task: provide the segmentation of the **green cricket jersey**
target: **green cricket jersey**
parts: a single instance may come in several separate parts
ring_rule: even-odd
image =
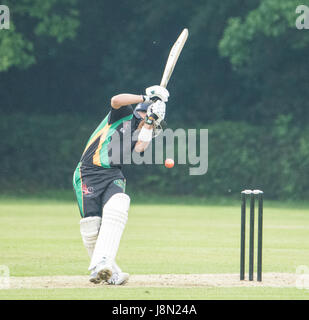
[[[118,109],[111,108],[110,112],[107,115],[92,134],[87,143],[80,161],[83,167],[122,168],[124,154],[132,156],[130,155],[136,143],[136,139],[133,138],[133,133],[137,128],[140,121],[133,116],[133,109],[131,105],[125,106]],[[125,139],[127,143],[123,143]]]

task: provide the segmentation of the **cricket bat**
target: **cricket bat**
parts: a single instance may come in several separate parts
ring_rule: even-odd
[[[180,54],[183,48],[188,37],[188,30],[186,27],[182,32],[173,46],[170,52],[165,68],[160,85],[166,88],[174,69]]]

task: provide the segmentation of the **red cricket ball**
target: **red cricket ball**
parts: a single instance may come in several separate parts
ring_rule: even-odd
[[[165,167],[168,168],[172,168],[174,165],[174,160],[172,159],[166,159],[165,162]]]

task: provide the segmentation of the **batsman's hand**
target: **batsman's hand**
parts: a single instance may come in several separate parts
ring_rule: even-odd
[[[159,100],[164,101],[162,102],[167,102],[169,97],[169,93],[167,89],[163,87],[156,85],[155,85],[146,89],[146,96],[144,96],[144,100],[147,101],[151,101],[155,102]]]
[[[155,128],[156,127],[162,126],[162,124],[164,121],[165,116],[166,112],[166,105],[163,101],[159,100],[154,103],[148,108],[147,113],[145,120],[146,123],[149,124],[153,124]]]

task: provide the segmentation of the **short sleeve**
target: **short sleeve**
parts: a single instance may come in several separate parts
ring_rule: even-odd
[[[118,109],[115,109],[111,107],[111,110],[109,115],[108,122],[110,124],[112,124],[121,119],[132,114],[133,114],[133,110],[132,105],[126,105],[128,106],[123,106]]]

